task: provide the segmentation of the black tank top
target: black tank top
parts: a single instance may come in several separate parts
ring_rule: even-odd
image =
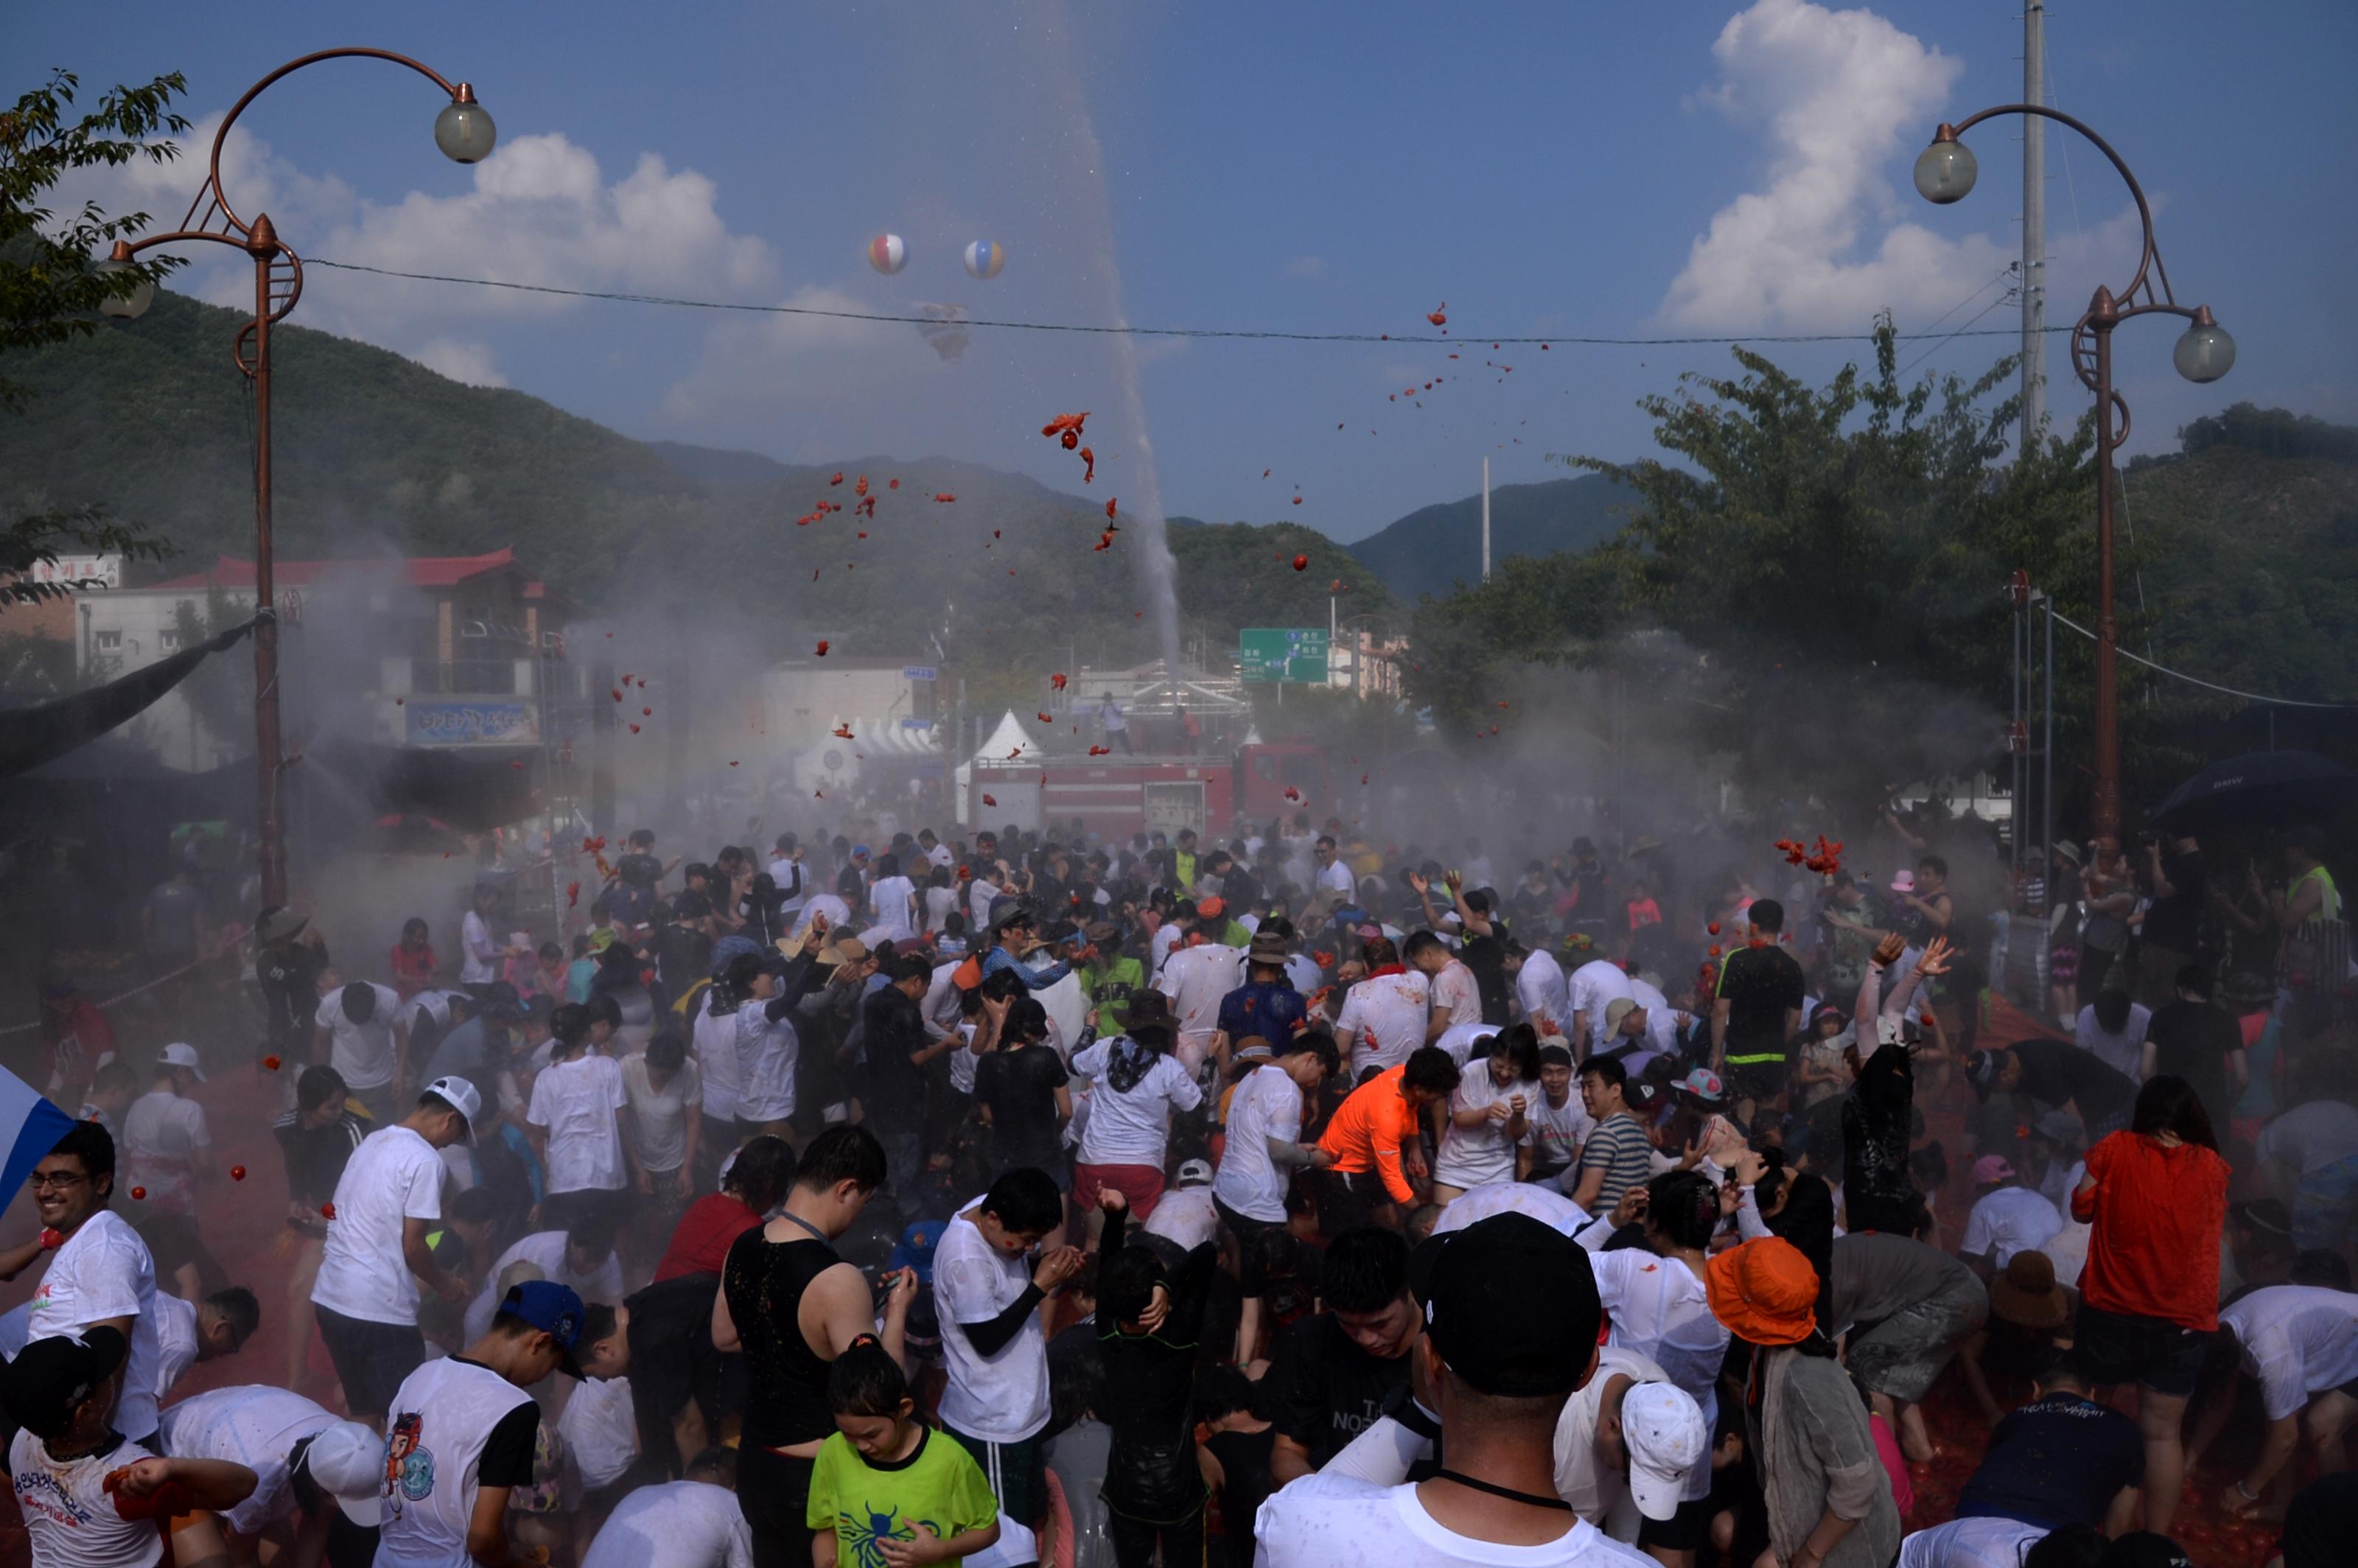
[[[837,1429],[826,1397],[830,1364],[812,1351],[799,1325],[799,1303],[811,1281],[840,1260],[827,1243],[803,1235],[784,1243],[769,1241],[762,1226],[746,1231],[732,1244],[724,1262],[723,1289],[747,1363],[749,1389],[742,1423],[743,1443],[782,1448],[819,1440]]]
[[[1210,1433],[1204,1444],[1222,1467],[1223,1482],[1220,1496],[1220,1511],[1223,1534],[1231,1541],[1250,1541],[1259,1506],[1276,1489],[1271,1466],[1276,1429],[1272,1426],[1258,1433],[1229,1431]]]

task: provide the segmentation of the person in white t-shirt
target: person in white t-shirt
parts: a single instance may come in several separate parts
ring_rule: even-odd
[[[609,1219],[589,1216],[567,1229],[546,1229],[525,1236],[509,1246],[485,1273],[483,1286],[466,1312],[462,1332],[470,1343],[487,1332],[511,1275],[518,1264],[530,1264],[529,1273],[515,1273],[514,1278],[535,1277],[562,1284],[588,1302],[619,1305],[624,1296],[624,1277],[614,1247],[614,1227]]]
[[[174,1042],[159,1051],[148,1092],[132,1103],[124,1115],[122,1148],[125,1184],[144,1195],[141,1230],[151,1249],[161,1255],[157,1266],[183,1297],[194,1297],[211,1261],[200,1238],[197,1214],[200,1191],[216,1174],[205,1110],[189,1093],[204,1076],[194,1046]]]
[[[1986,1281],[2006,1266],[2018,1252],[2041,1249],[2063,1228],[2063,1216],[2044,1195],[2019,1185],[2014,1167],[2000,1154],[1985,1154],[1976,1160],[1971,1173],[1976,1196],[1958,1254]]]
[[[1045,1173],[1027,1167],[1005,1173],[986,1194],[958,1210],[936,1244],[933,1281],[947,1379],[938,1408],[942,1426],[983,1465],[1004,1513],[1030,1526],[1047,1513],[1044,1446],[1039,1438],[1050,1417],[1047,1346],[1037,1309],[1047,1295],[1081,1271],[1085,1256],[1074,1246],[1056,1248],[1032,1262],[1029,1254],[1064,1221],[1064,1199]]]
[[[350,1415],[380,1428],[396,1388],[425,1356],[417,1322],[420,1281],[449,1303],[468,1298],[463,1281],[437,1263],[426,1238],[442,1214],[442,1189],[448,1174],[438,1150],[472,1139],[471,1128],[482,1110],[480,1093],[465,1078],[443,1077],[427,1086],[416,1107],[400,1122],[372,1134],[351,1154],[330,1205],[322,1260],[310,1294],[321,1336],[336,1368]]]
[[[1402,956],[1409,968],[1422,973],[1428,984],[1429,1013],[1424,1044],[1434,1044],[1453,1026],[1483,1022],[1478,984],[1472,972],[1433,931],[1423,929],[1411,934],[1401,946]]]
[[[1433,1170],[1433,1200],[1444,1206],[1470,1188],[1514,1180],[1517,1150],[1529,1130],[1529,1109],[1541,1095],[1538,1046],[1531,1024],[1520,1023],[1503,1029],[1491,1039],[1486,1054],[1461,1076],[1449,1102],[1447,1119]]]
[[[511,947],[497,940],[492,924],[498,916],[502,895],[497,884],[480,881],[473,890],[471,904],[461,921],[461,985],[480,985],[502,979],[501,971],[507,957],[534,957],[530,947]]]
[[[1568,1003],[1574,1013],[1568,1033],[1574,1056],[1582,1059],[1611,1045],[1605,1012],[1609,1003],[1617,1000],[1637,1000],[1628,975],[1619,964],[1603,958],[1585,963],[1572,972],[1568,981]]]
[[[888,938],[897,942],[907,939],[923,928],[923,913],[914,882],[901,872],[898,855],[887,853],[877,860],[877,876],[869,892],[876,920]]]
[[[1321,835],[1315,841],[1314,851],[1315,866],[1314,884],[1316,892],[1339,895],[1347,902],[1357,902],[1357,881],[1351,867],[1340,858],[1336,839],[1332,836]]]
[[[1552,954],[1543,949],[1533,950],[1510,936],[1505,944],[1502,968],[1514,982],[1515,998],[1523,1021],[1531,1022],[1539,1035],[1567,1034],[1571,1027],[1568,983],[1563,968]]]
[[[532,1484],[541,1413],[527,1389],[559,1370],[578,1379],[583,1372],[575,1357],[584,1321],[583,1303],[570,1291],[548,1281],[521,1283],[503,1297],[490,1331],[457,1356],[424,1362],[403,1381],[389,1405],[377,1568],[458,1568],[510,1562],[506,1508],[513,1489]]]
[[[2219,1323],[2240,1350],[2239,1374],[2258,1381],[2267,1426],[2262,1445],[2248,1473],[2223,1494],[2228,1511],[2239,1516],[2256,1512],[2279,1471],[2294,1459],[2304,1437],[2323,1468],[2337,1454],[2358,1410],[2348,1387],[2358,1380],[2358,1293],[2317,1284],[2295,1283],[2255,1290],[2219,1311]]]
[[[1211,1051],[1222,1000],[1246,980],[1246,948],[1209,942],[1177,947],[1169,955],[1153,984],[1169,1000],[1177,1021],[1176,1053],[1180,1065],[1193,1073]]]
[[[543,1217],[555,1224],[566,1223],[578,1215],[615,1213],[617,1196],[630,1184],[629,1153],[622,1136],[620,1116],[629,1100],[619,1063],[590,1053],[590,1009],[569,1003],[557,1009],[550,1022],[556,1046],[550,1065],[534,1078],[526,1120],[527,1133],[546,1173]]]
[[[1175,1175],[1174,1184],[1157,1205],[1153,1217],[1141,1228],[1144,1234],[1159,1237],[1174,1244],[1184,1254],[1215,1239],[1218,1227],[1212,1187],[1213,1171],[1209,1162],[1196,1158],[1183,1162]]]
[[[1334,1034],[1345,1056],[1346,1070],[1355,1082],[1373,1072],[1381,1073],[1405,1062],[1411,1053],[1426,1044],[1429,1006],[1429,983],[1423,973],[1402,967],[1390,938],[1369,938],[1361,948],[1366,970],[1350,984],[1335,1021]]]
[[[74,1123],[32,1170],[28,1184],[44,1232],[34,1239],[0,1253],[0,1281],[13,1280],[43,1253],[54,1252],[30,1304],[27,1332],[32,1341],[107,1327],[124,1336],[129,1349],[123,1399],[114,1414],[122,1428],[146,1440],[156,1429],[156,1387],[160,1359],[157,1325],[155,1270],[148,1248],[136,1230],[107,1206],[115,1182],[114,1141],[95,1123]]]
[[[1286,1228],[1285,1200],[1293,1169],[1315,1169],[1332,1160],[1314,1145],[1299,1142],[1306,1095],[1313,1094],[1341,1068],[1333,1041],[1322,1033],[1303,1032],[1286,1044],[1285,1054],[1264,1065],[1251,1066],[1237,1085],[1228,1103],[1225,1152],[1211,1186],[1215,1212],[1238,1244],[1242,1300],[1236,1361],[1246,1365],[1260,1353],[1265,1290],[1256,1239],[1262,1234]]]
[[[734,1451],[712,1447],[689,1460],[683,1479],[640,1488],[622,1498],[582,1557],[581,1568],[753,1568],[751,1532],[734,1494],[736,1469]]]
[[[1088,1116],[1080,1135],[1073,1197],[1096,1224],[1098,1192],[1107,1184],[1124,1191],[1132,1216],[1149,1219],[1162,1194],[1172,1114],[1194,1109],[1204,1098],[1198,1083],[1168,1051],[1175,1022],[1163,994],[1151,989],[1133,993],[1128,1033],[1096,1043],[1072,1059],[1070,1072],[1091,1082]]]
[[[238,1285],[215,1292],[198,1303],[159,1291],[155,1298],[159,1363],[154,1392],[161,1402],[191,1366],[237,1354],[260,1325],[260,1305],[253,1292]]]
[[[189,1565],[222,1562],[228,1552],[215,1514],[234,1509],[254,1492],[257,1477],[243,1465],[205,1458],[159,1456],[152,1447],[120,1435],[117,1405],[129,1349],[123,1335],[111,1326],[92,1326],[78,1336],[46,1336],[31,1343],[0,1375],[0,1397],[17,1425],[6,1456],[34,1568],[151,1568],[165,1556],[166,1529],[153,1509],[138,1507],[173,1487],[184,1523],[169,1536],[176,1562]]]
[[[399,1090],[407,1075],[409,1033],[401,999],[393,989],[365,981],[354,981],[320,999],[315,1016],[314,1061],[333,1066],[373,1119],[381,1123],[392,1120],[399,1102]]]
[[[1574,1084],[1574,1062],[1567,1044],[1561,1035],[1543,1038],[1538,1053],[1541,1092],[1526,1108],[1526,1134],[1517,1154],[1517,1181],[1552,1184],[1575,1164],[1595,1124]]]
[[[698,1173],[703,1132],[703,1093],[698,1063],[688,1058],[685,1044],[676,1032],[657,1033],[645,1051],[627,1055],[619,1065],[628,1105],[626,1126],[628,1147],[640,1200],[634,1206],[633,1231],[648,1244],[649,1255],[659,1255],[679,1217],[698,1194]]]
[[[1426,1271],[1422,1300],[1427,1325],[1411,1351],[1436,1403],[1447,1469],[1422,1483],[1387,1486],[1341,1473],[1316,1473],[1294,1480],[1262,1504],[1255,1521],[1259,1568],[1326,1568],[1335,1563],[1382,1563],[1388,1568],[1467,1568],[1509,1563],[1532,1568],[1646,1568],[1653,1561],[1610,1539],[1568,1509],[1555,1488],[1553,1435],[1565,1403],[1595,1376],[1601,1311],[1587,1261],[1577,1246],[1559,1232],[1520,1214],[1501,1214],[1448,1237]]]
[[[265,1532],[281,1552],[293,1552],[297,1562],[317,1561],[338,1511],[362,1527],[373,1528],[380,1512],[379,1493],[384,1476],[383,1436],[363,1425],[340,1420],[313,1400],[284,1389],[256,1384],[220,1388],[169,1405],[161,1411],[160,1437],[168,1457],[214,1460],[243,1465],[257,1476],[253,1493],[220,1517],[233,1539],[233,1559],[245,1562]],[[308,1512],[300,1501],[307,1494],[313,1501]]]

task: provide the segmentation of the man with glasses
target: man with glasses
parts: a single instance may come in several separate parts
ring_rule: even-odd
[[[113,1137],[94,1123],[77,1122],[35,1166],[28,1184],[43,1231],[35,1239],[0,1252],[0,1281],[12,1281],[46,1250],[55,1254],[33,1298],[27,1335],[31,1341],[80,1335],[94,1327],[112,1327],[129,1343],[124,1384],[114,1427],[153,1451],[157,1448],[158,1348],[154,1263],[147,1247],[135,1229],[107,1206],[114,1184],[115,1152]]]

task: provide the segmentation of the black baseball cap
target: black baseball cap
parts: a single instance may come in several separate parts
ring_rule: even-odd
[[[74,1411],[124,1362],[128,1343],[120,1330],[92,1325],[77,1336],[61,1336],[32,1341],[0,1375],[0,1400],[17,1424],[44,1440],[66,1430]]]
[[[1450,1371],[1479,1392],[1507,1398],[1535,1398],[1571,1393],[1582,1384],[1595,1354],[1602,1310],[1587,1253],[1561,1231],[1529,1216],[1509,1212],[1494,1215],[1461,1230],[1431,1237],[1411,1255],[1410,1283],[1435,1346]]]

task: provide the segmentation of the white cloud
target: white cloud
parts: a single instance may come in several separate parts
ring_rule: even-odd
[[[471,385],[503,388],[510,384],[495,367],[490,348],[480,342],[462,341],[445,337],[428,341],[409,356],[423,366],[452,380]]]
[[[469,188],[447,196],[415,190],[391,203],[361,198],[339,177],[308,174],[240,126],[223,145],[222,186],[245,220],[267,211],[284,239],[301,254],[396,270],[504,280],[554,287],[736,297],[777,287],[777,266],[765,241],[732,232],[719,213],[715,182],[692,169],[674,170],[656,154],[643,153],[628,175],[610,182],[594,155],[557,133],[512,135],[472,171]],[[422,341],[437,347],[454,323],[558,313],[582,304],[553,296],[312,271],[297,320],[400,349]],[[96,199],[112,211],[146,210],[158,227],[175,226],[203,175],[203,160],[221,118],[213,114],[193,127],[176,163],[136,164],[92,175],[61,195]],[[249,266],[215,246],[189,246],[180,287],[216,303],[235,306],[251,300]]]
[[[1855,330],[1877,309],[1892,307],[1903,325],[1939,314],[1985,284],[2012,259],[2013,245],[1979,233],[1951,241],[1902,213],[1920,207],[1908,171],[1963,70],[1958,62],[1866,9],[1834,11],[1805,0],[1758,0],[1730,20],[1713,47],[1722,82],[1700,99],[1763,139],[1767,183],[1719,211],[1665,296],[1660,313],[1671,323],[1697,330]]]
[[[1290,278],[1319,278],[1325,275],[1328,265],[1325,258],[1316,255],[1301,255],[1290,259],[1283,267],[1283,275]]]
[[[667,391],[659,416],[675,426],[728,425],[743,420],[749,410],[795,409],[805,413],[836,415],[889,392],[905,397],[917,386],[944,372],[945,363],[914,327],[882,326],[828,316],[779,315],[731,319],[708,330],[698,362]],[[872,309],[872,305],[839,289],[806,285],[782,303],[804,309],[856,312]]]

